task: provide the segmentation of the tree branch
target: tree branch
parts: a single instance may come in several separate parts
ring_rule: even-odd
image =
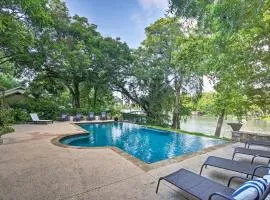
[[[1,65],[11,60],[12,58],[13,57],[10,58],[6,60],[1,62],[0,65]]]
[[[140,105],[144,110],[145,111],[147,112],[148,110],[147,106],[142,102],[140,100],[137,96],[138,95],[134,95],[137,97],[133,97],[128,90],[123,87],[124,86],[118,85],[116,86],[120,88],[121,89],[114,89],[114,91],[116,91],[120,92],[125,95],[133,101]]]
[[[12,55],[7,55],[9,56],[4,55],[6,56],[0,57],[0,60],[3,60],[1,59],[12,57]]]

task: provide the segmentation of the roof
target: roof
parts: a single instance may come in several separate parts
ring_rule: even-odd
[[[16,94],[24,94],[25,90],[25,88],[21,87],[15,87],[17,88],[13,88],[9,90],[6,90],[4,94],[5,97]]]

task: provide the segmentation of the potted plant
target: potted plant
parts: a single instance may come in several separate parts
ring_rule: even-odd
[[[233,131],[239,131],[241,128],[243,124],[240,122],[230,122],[232,123],[228,123],[226,124],[230,125]]]

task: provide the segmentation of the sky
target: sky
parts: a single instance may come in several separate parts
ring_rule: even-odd
[[[168,0],[65,0],[67,6],[71,15],[77,14],[80,16],[87,17],[90,23],[95,23],[98,27],[98,31],[100,32],[105,36],[110,36],[114,38],[120,37],[122,41],[126,42],[131,48],[137,48],[140,44],[145,38],[145,34],[144,29],[152,23],[165,15],[168,8]]]
[[[83,17],[87,17],[90,23],[96,24],[98,27],[98,31],[102,33],[103,36],[109,36],[115,38],[120,37],[122,41],[126,42],[131,48],[135,48],[139,47],[140,43],[145,39],[145,28],[158,19],[163,17],[165,15],[169,5],[168,0],[65,0],[67,6],[69,10],[71,16],[77,14]],[[207,92],[213,91],[213,86],[209,82],[208,78],[204,77],[204,91]]]

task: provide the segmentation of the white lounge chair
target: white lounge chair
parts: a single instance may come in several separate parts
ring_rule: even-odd
[[[30,114],[32,121],[33,122],[37,124],[44,124],[53,123],[53,121],[51,120],[40,120],[37,114],[35,113],[30,113]]]

